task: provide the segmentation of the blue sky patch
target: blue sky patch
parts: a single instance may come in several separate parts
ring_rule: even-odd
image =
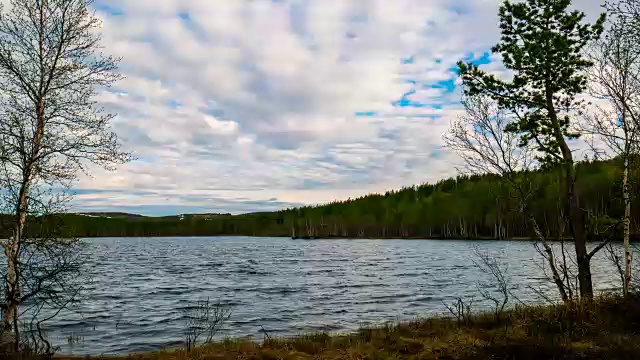
[[[106,1],[100,1],[96,2],[95,7],[98,11],[107,13],[108,14],[112,16],[121,16],[125,14],[123,10],[116,7]]]
[[[405,58],[401,60],[401,63],[404,64],[413,64],[415,62],[415,58],[414,56],[410,56],[412,57]]]
[[[421,108],[426,106],[426,104],[421,104],[423,103],[416,102],[410,99],[410,96],[415,94],[417,90],[413,89],[403,94],[403,95],[400,100],[394,101],[392,103],[393,106],[400,107],[419,107]]]
[[[179,14],[178,12],[178,17],[182,20],[186,22],[190,22],[191,21],[191,17],[189,13],[184,12],[180,12]]]
[[[473,64],[478,66],[490,64],[492,62],[491,57],[492,53],[488,51],[483,53],[480,57],[473,57],[473,55],[469,55],[465,60],[470,62]]]
[[[452,92],[455,90],[456,86],[455,82],[455,78],[452,78],[447,80],[443,80],[429,86],[425,86],[425,87],[437,89],[442,89],[446,91],[447,92]]]
[[[360,117],[374,117],[378,115],[377,112],[373,111],[365,111],[363,112],[357,112],[356,111],[355,116]]]

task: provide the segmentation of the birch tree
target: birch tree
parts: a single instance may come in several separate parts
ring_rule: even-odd
[[[588,53],[594,64],[590,73],[590,92],[595,98],[607,100],[607,104],[603,106],[594,106],[593,110],[586,114],[586,121],[583,131],[593,136],[591,143],[596,153],[612,154],[621,158],[623,162],[622,193],[624,212],[622,221],[623,227],[624,259],[623,293],[628,295],[631,276],[630,230],[631,218],[631,196],[629,186],[629,172],[634,155],[638,153],[640,130],[640,36],[637,12],[640,7],[640,1],[630,0],[619,3],[615,6],[609,5],[610,25],[604,37],[595,43]],[[595,143],[594,139],[601,141]]]
[[[129,155],[121,151],[117,137],[109,127],[114,115],[102,111],[95,99],[99,87],[108,87],[120,77],[116,72],[119,59],[101,53],[100,42],[101,23],[91,10],[92,0],[8,0],[0,9],[0,186],[5,204],[12,216],[9,237],[0,241],[6,260],[6,273],[4,277],[4,302],[2,306],[2,321],[4,330],[13,334],[17,348],[19,341],[19,307],[31,298],[47,296],[46,289],[58,289],[65,284],[42,286],[49,281],[60,281],[66,278],[55,276],[57,267],[67,268],[65,257],[78,242],[62,240],[56,237],[34,238],[29,235],[28,225],[43,215],[63,210],[68,195],[65,191],[83,170],[87,173],[92,163],[109,169],[129,159]],[[22,267],[26,260],[23,256],[34,252],[50,260],[41,259],[42,271],[34,273]],[[32,292],[26,292],[26,287],[31,287]]]

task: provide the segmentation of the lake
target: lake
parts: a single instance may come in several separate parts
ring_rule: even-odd
[[[490,253],[508,268],[507,273],[512,279],[513,291],[521,302],[544,302],[531,288],[540,288],[550,294],[555,294],[542,272],[543,260],[529,241],[365,240],[294,240],[282,238],[212,237],[208,238],[110,238],[88,239],[90,259],[88,266],[91,278],[80,304],[51,321],[48,326],[49,338],[66,354],[118,354],[178,346],[182,343],[183,308],[207,298],[228,303],[233,314],[220,335],[236,337],[247,336],[262,339],[261,327],[274,336],[320,331],[342,332],[356,329],[360,326],[433,315],[447,311],[442,302],[452,302],[456,297],[480,299],[478,288],[490,278],[473,264],[475,247]],[[592,268],[596,288],[601,290],[619,285],[612,266],[602,252],[594,258]]]

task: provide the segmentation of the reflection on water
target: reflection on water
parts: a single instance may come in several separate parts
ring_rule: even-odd
[[[232,305],[232,317],[222,331],[222,336],[260,336],[261,326],[274,335],[286,335],[312,331],[349,331],[363,325],[425,316],[445,311],[443,304],[457,297],[479,298],[477,286],[489,279],[473,265],[474,246],[491,253],[507,266],[518,297],[523,302],[541,301],[528,286],[549,288],[541,269],[542,261],[531,242],[407,240],[323,240],[305,241],[280,238],[107,238],[89,240],[91,280],[80,304],[49,323],[50,340],[62,348],[62,353],[97,354],[136,352],[180,345],[182,330],[182,308],[207,297]],[[610,287],[616,280],[612,267],[602,253],[593,260],[594,281],[599,289]],[[73,345],[69,344],[69,337],[74,337]]]

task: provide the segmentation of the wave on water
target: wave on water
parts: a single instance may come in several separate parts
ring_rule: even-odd
[[[262,328],[275,335],[292,335],[313,331],[351,332],[363,324],[379,324],[404,318],[424,317],[445,311],[442,301],[473,296],[479,281],[486,280],[473,264],[475,242],[430,240],[413,241],[391,240],[361,240],[304,241],[236,237],[224,238],[191,238],[136,239],[88,239],[91,262],[86,265],[91,278],[81,302],[46,324],[52,343],[60,346],[62,354],[88,355],[115,354],[153,350],[180,345],[185,319],[183,310],[200,300],[221,301],[233,312],[219,336],[263,338]],[[509,274],[514,284],[527,283],[515,290],[520,301],[541,301],[529,288],[547,284],[534,247],[528,242],[482,241],[483,250],[498,254],[509,263]],[[615,274],[615,271],[598,271],[610,265],[606,258],[593,258],[594,274]],[[600,278],[593,276],[598,289],[607,288],[618,279]],[[83,341],[70,345],[65,339],[75,335]]]

